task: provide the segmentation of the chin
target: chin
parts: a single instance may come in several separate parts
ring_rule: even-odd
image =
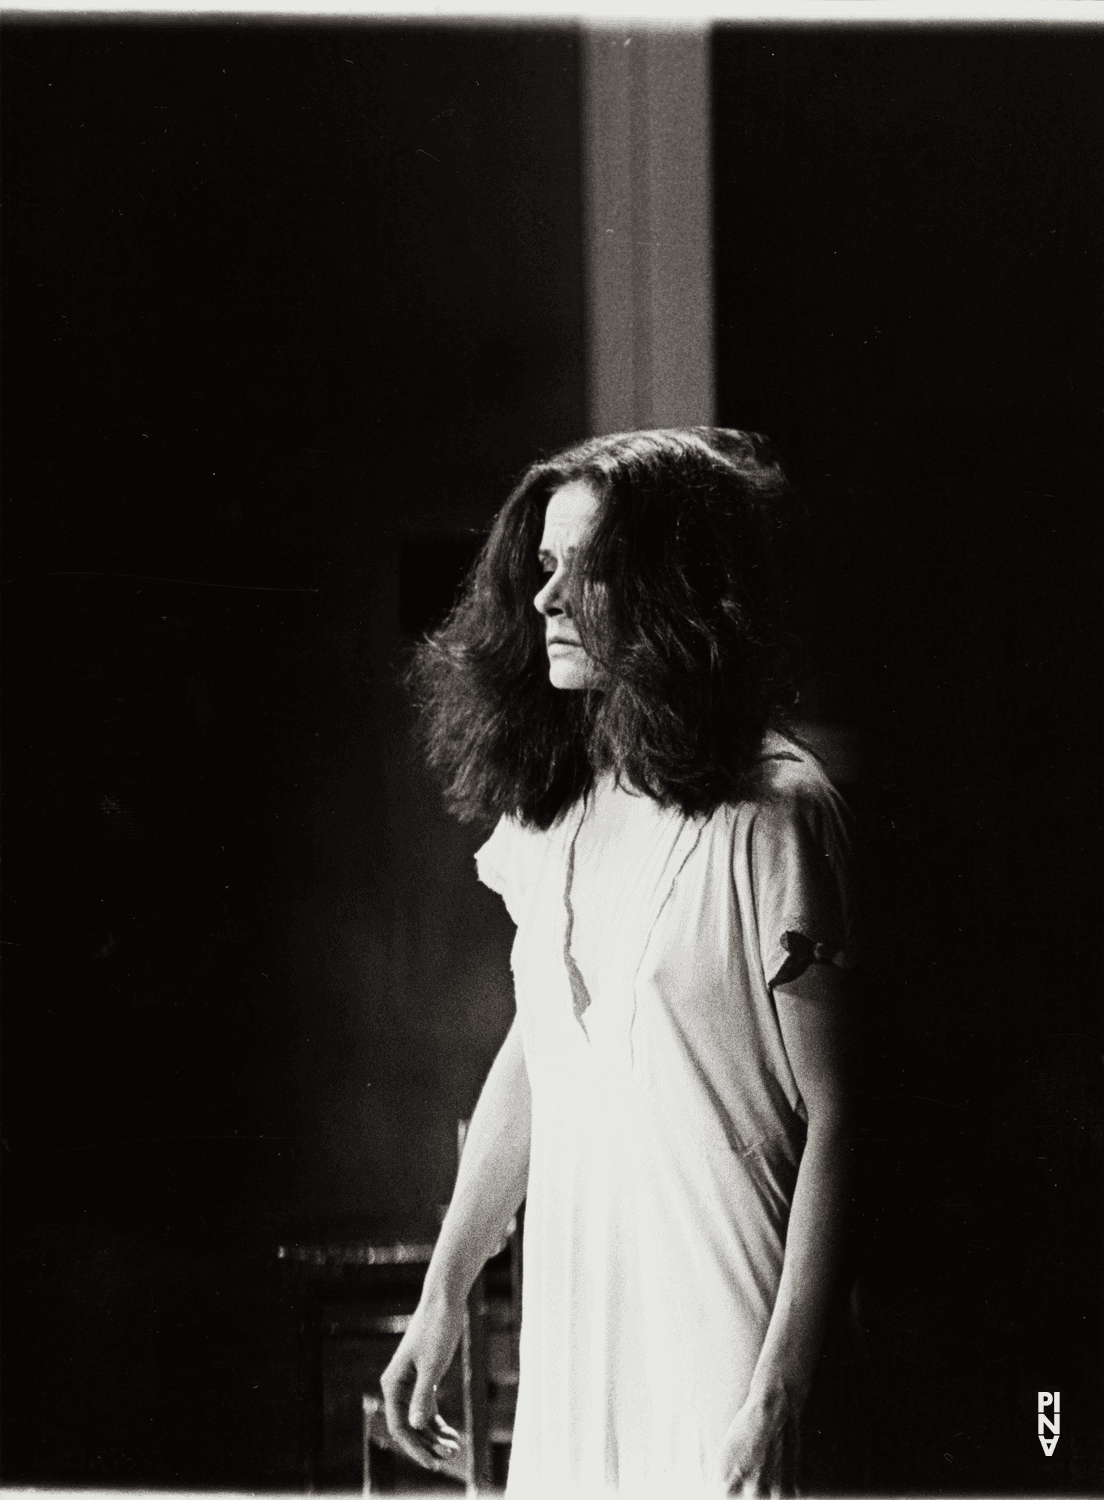
[[[596,674],[589,663],[578,663],[563,661],[550,662],[549,677],[551,685],[558,690],[571,691],[591,689],[597,686]]]

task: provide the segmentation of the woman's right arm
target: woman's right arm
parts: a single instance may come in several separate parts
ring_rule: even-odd
[[[529,1083],[516,1020],[490,1071],[469,1126],[453,1196],[427,1272],[422,1295],[410,1325],[381,1380],[389,1430],[396,1443],[416,1461],[429,1466],[455,1448],[455,1434],[439,1419],[435,1391],[453,1356],[462,1330],[465,1300],[479,1272],[500,1241],[526,1193],[529,1164],[531,1102]]]

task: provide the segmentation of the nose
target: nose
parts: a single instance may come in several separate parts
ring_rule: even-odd
[[[534,598],[534,607],[544,616],[550,618],[570,614],[564,587],[563,567],[558,567]]]

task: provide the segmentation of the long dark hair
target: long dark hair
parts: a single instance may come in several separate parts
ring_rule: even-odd
[[[585,790],[596,771],[613,769],[626,786],[693,816],[748,795],[764,729],[784,716],[792,695],[784,664],[774,563],[778,535],[789,508],[789,488],[768,440],[759,434],[709,427],[627,433],[593,439],[531,466],[505,504],[448,620],[418,647],[407,678],[420,708],[427,759],[444,783],[450,809],[464,821],[510,815],[544,829]],[[604,671],[601,691],[560,691],[549,684],[543,621],[532,602],[544,582],[537,556],[547,502],[554,491],[576,479],[590,484],[600,501],[596,522],[573,562],[572,612],[582,641]]]

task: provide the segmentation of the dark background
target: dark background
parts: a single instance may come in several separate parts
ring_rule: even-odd
[[[586,431],[579,168],[579,42],[574,30],[196,23],[182,25],[7,23],[3,29],[6,757],[4,1482],[269,1487],[297,1484],[296,1312],[275,1245],[290,1233],[429,1229],[452,1180],[455,1117],[468,1111],[510,1014],[507,919],[469,872],[479,833],[448,824],[414,758],[397,674],[407,643],[449,596],[457,565],[526,462]],[[1101,40],[1095,31],[718,29],[714,42],[718,417],[774,435],[810,506],[814,547],[804,586],[816,666],[810,713],[861,733],[864,775],[850,790],[867,829],[867,1188],[860,1240],[868,1346],[847,1410],[865,1484],[876,1490],[1090,1492],[1100,1487],[1100,654]],[[1062,1389],[1062,1438],[1048,1461],[1035,1436],[1035,1391]],[[812,1447],[823,1474],[840,1473],[823,1420]]]

